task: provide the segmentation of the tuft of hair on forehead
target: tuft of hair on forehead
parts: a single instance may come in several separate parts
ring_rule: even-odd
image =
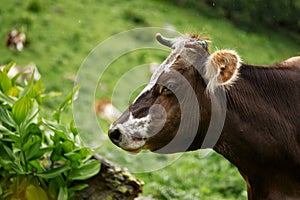
[[[211,41],[209,36],[205,36],[204,34],[196,32],[190,32],[192,33],[187,33],[184,35],[192,40],[203,41],[207,42],[206,43],[206,49],[208,52],[209,48],[209,44]]]
[[[201,40],[210,41],[210,38],[209,37],[204,35],[205,34],[194,32],[190,32],[192,33],[188,33],[184,34],[186,35],[193,39],[197,40]]]

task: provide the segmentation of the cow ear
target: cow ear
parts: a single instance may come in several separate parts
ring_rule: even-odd
[[[238,72],[241,64],[241,60],[237,53],[235,51],[231,50],[217,50],[217,51],[210,55],[210,56],[206,63],[206,71],[205,75],[208,80],[208,86],[207,86],[209,90],[212,90],[219,85],[229,85],[233,83],[237,78],[238,76]]]

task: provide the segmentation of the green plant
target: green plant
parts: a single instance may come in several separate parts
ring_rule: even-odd
[[[78,185],[70,188],[72,181],[88,179],[98,173],[100,169],[100,162],[92,158],[92,151],[82,146],[78,137],[78,133],[73,121],[68,124],[64,124],[61,119],[61,114],[64,110],[73,100],[73,95],[77,90],[75,89],[71,92],[54,113],[51,117],[42,116],[41,109],[43,100],[52,94],[45,94],[41,80],[34,82],[33,77],[27,82],[20,84],[17,80],[21,73],[10,79],[7,74],[9,69],[15,64],[11,63],[4,68],[0,73],[0,197],[4,199],[26,199],[30,200],[41,199],[69,199],[75,191],[85,188],[88,185]]]

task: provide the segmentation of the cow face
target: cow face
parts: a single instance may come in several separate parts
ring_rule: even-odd
[[[157,40],[161,43],[172,48],[172,52],[156,71],[151,78],[150,82],[121,116],[111,126],[109,132],[109,137],[114,144],[127,151],[132,152],[138,152],[143,149],[146,149],[160,153],[166,153],[183,152],[200,148],[207,129],[211,115],[211,102],[208,94],[213,93],[216,88],[222,85],[232,83],[236,76],[240,62],[238,57],[235,52],[227,50],[218,51],[211,55],[208,52],[207,45],[207,41],[202,40],[195,36],[186,35],[175,39],[167,39],[157,33]]]

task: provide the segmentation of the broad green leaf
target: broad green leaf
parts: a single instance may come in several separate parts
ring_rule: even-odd
[[[67,159],[68,157],[68,160],[73,161],[80,161],[85,157],[80,154],[81,153],[74,151],[70,151],[72,152],[65,153],[64,155]]]
[[[41,95],[44,93],[45,89],[43,88],[42,81],[40,78],[36,83],[32,86],[27,95],[32,98],[36,99],[40,104],[42,100],[41,98]]]
[[[3,144],[2,145],[2,146],[7,155],[11,161],[17,160],[16,159],[16,158],[13,152],[10,148]]]
[[[33,100],[26,96],[24,96],[18,100],[13,104],[12,111],[12,115],[16,123],[20,125],[25,119],[26,117],[29,113],[33,106],[34,105]]]
[[[78,148],[76,149],[75,149],[72,151],[64,154],[69,160],[74,161],[84,161],[82,160],[90,155],[90,152],[85,148]]]
[[[15,121],[14,120],[12,117],[10,112],[6,109],[5,108],[5,107],[0,105],[0,120],[1,122],[6,124],[12,127],[15,127],[16,125]]]
[[[6,169],[11,173],[11,172],[15,173],[16,172],[20,174],[24,174],[24,171],[18,160],[18,157],[13,153],[12,149],[11,149],[5,145],[6,144],[1,143],[0,150],[0,158],[1,156],[0,162],[0,166],[4,167]]]
[[[78,130],[76,126],[75,127],[75,122],[73,119],[70,124],[70,129],[72,133],[74,136],[75,138],[78,134]]]
[[[70,168],[69,166],[63,166],[61,167],[52,169],[48,171],[42,173],[38,173],[36,174],[37,176],[42,178],[49,179],[54,178],[61,175],[63,173],[71,169]]]
[[[34,135],[28,139],[24,145],[23,143],[22,150],[22,151],[26,151],[30,149],[34,144],[35,146],[35,143],[40,144],[37,146],[41,146],[41,138],[38,136]]]
[[[1,125],[0,126],[0,133],[4,133],[9,132],[10,134],[14,134],[12,131],[8,130],[5,126]]]
[[[27,130],[31,123],[34,123],[35,120],[38,115],[40,110],[39,111],[39,106],[37,102],[38,101],[33,100],[33,105],[31,109],[30,109],[23,122],[21,128],[22,126],[23,130]]]
[[[40,162],[37,160],[33,160],[29,162],[29,166],[30,165],[32,169],[31,168],[31,172],[33,168],[34,168],[36,172],[43,172],[43,168],[41,166]]]
[[[9,160],[2,158],[0,160],[0,166],[9,171],[11,168],[11,166],[13,162]]]
[[[26,188],[25,196],[26,200],[48,200],[48,197],[46,193],[40,186],[36,185],[29,184]]]
[[[66,132],[56,131],[55,134],[56,135],[60,137],[61,139],[66,140],[70,140],[69,136]]]
[[[38,156],[35,155],[40,155],[40,151],[41,145],[42,142],[40,137],[35,135],[31,137],[30,137],[28,141],[23,145],[22,150],[24,153],[25,151],[26,161],[32,160],[31,159]]]
[[[59,160],[63,160],[64,157],[63,156],[62,146],[59,144],[59,141],[54,147],[52,154],[51,152],[51,157],[50,157],[52,162],[59,161]]]
[[[10,138],[11,139],[13,140],[11,141],[18,142],[20,141],[20,139],[19,135],[17,135],[13,132],[9,130],[5,127],[1,125],[0,126],[0,133],[4,136],[6,136]],[[1,138],[1,140],[5,139],[7,138]]]
[[[68,128],[60,124],[53,122],[48,121],[43,119],[42,121],[46,127],[53,131],[54,131],[54,135],[51,136],[51,139],[55,142],[60,141],[64,141],[66,140],[74,142],[72,141],[71,135],[67,129]]]
[[[13,162],[12,161],[11,166],[12,170],[8,171],[12,174],[18,173],[16,174],[20,175],[25,175],[26,173],[25,171],[20,164],[21,163]]]
[[[73,194],[77,191],[83,190],[84,189],[88,187],[90,185],[86,184],[81,184],[74,186],[68,189],[69,196],[72,197]]]
[[[33,86],[34,82],[34,72],[33,70],[32,75],[28,83],[20,94],[20,98],[25,97],[23,96],[27,96],[27,95]]]
[[[17,86],[13,86],[8,90],[7,95],[11,96],[16,97],[19,95],[20,91],[20,90]]]
[[[0,69],[0,89],[3,93],[7,94],[11,87],[12,87],[12,83],[11,79],[10,79],[5,71],[1,71]]]
[[[62,144],[62,147],[64,152],[71,152],[74,148],[74,143],[68,140],[66,142],[65,140]]]
[[[61,138],[66,139],[70,139],[68,134],[66,133],[68,132],[66,127],[56,122],[52,122],[44,119],[42,121],[44,124],[46,126],[53,131],[58,134]]]
[[[9,96],[5,94],[0,90],[0,101],[2,101],[6,103],[11,106],[12,106],[15,101],[14,99]]]
[[[3,72],[8,73],[10,69],[16,65],[16,63],[14,62],[9,62],[11,63],[7,64],[3,70]]]
[[[17,137],[13,137],[11,134],[9,137],[5,137],[1,139],[2,141],[12,143],[20,144],[20,139]]]
[[[29,126],[26,127],[26,131],[27,132],[23,133],[22,137],[22,141],[26,141],[31,137],[35,135],[40,137],[43,138],[44,138],[42,131],[38,124],[34,123],[30,123]]]
[[[7,170],[9,174],[17,174],[21,175],[25,174],[25,172],[20,164],[14,161],[6,160],[2,158],[0,160],[0,166],[1,166],[6,170]]]
[[[71,180],[85,180],[92,177],[97,174],[100,170],[100,166],[101,166],[100,162],[97,160],[90,160],[88,161],[77,169],[72,169],[69,174],[68,179]]]
[[[60,187],[59,192],[57,199],[58,200],[68,200],[68,192],[66,187]]]
[[[31,155],[28,159],[34,160],[32,159],[38,159],[40,158],[47,153],[52,151],[54,149],[51,147],[47,147],[43,148],[40,148],[35,154]]]

